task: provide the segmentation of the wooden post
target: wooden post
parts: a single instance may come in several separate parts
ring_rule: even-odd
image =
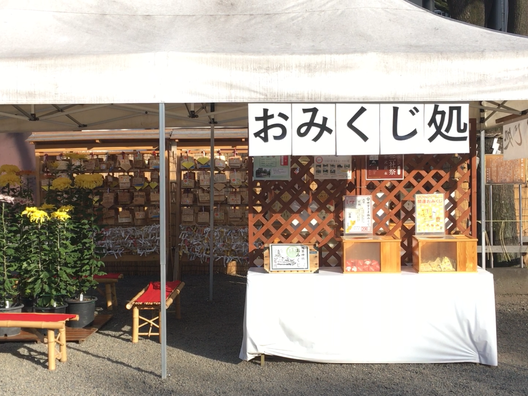
[[[57,341],[59,343],[60,359],[61,362],[66,362],[67,360],[66,336],[66,334],[65,325],[64,327],[60,328],[59,331],[59,335]]]
[[[133,344],[138,342],[138,337],[139,317],[139,310],[137,306],[133,306],[133,316],[132,335],[132,340]]]
[[[54,329],[48,329],[47,332],[48,354],[48,369],[51,371],[55,370],[56,368],[55,343],[55,336]]]
[[[112,287],[114,284],[105,283],[105,294],[107,306],[107,309],[112,310],[113,310],[113,304]]]

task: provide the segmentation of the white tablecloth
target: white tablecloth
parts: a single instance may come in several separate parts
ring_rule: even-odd
[[[240,359],[249,360],[263,354],[309,361],[333,363],[433,363],[472,362],[497,366],[497,347],[493,274],[480,269],[477,273],[458,273],[418,274],[409,269],[399,274],[342,274],[338,268],[323,268],[317,273],[267,273],[261,268],[251,268],[248,273],[243,338]]]

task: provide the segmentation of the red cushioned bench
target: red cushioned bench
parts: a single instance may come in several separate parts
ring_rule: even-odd
[[[133,309],[132,342],[137,343],[140,334],[149,337],[152,335],[158,335],[161,341],[161,333],[160,322],[161,312],[160,314],[161,305],[160,301],[161,297],[161,287],[160,282],[150,282],[147,286],[138,293],[126,306],[127,309]],[[179,281],[173,281],[171,282],[166,282],[166,290],[165,307],[169,308],[172,303],[175,302],[176,314],[177,319],[181,319],[180,296],[181,291],[186,283]],[[141,316],[140,310],[157,310],[157,316],[152,315],[151,319]],[[140,328],[149,325],[148,332],[139,332]],[[158,329],[154,333],[153,329]]]
[[[79,319],[78,315],[74,314],[35,313],[0,313],[0,327],[18,327],[30,329],[47,329],[48,359],[48,370],[56,370],[56,359],[62,362],[67,361],[66,340],[66,321]],[[58,330],[58,336],[55,338],[55,330]],[[58,343],[59,350],[55,350]]]
[[[100,288],[96,289],[106,298],[107,309],[112,310],[114,306],[117,306],[117,302],[116,285],[119,279],[123,279],[123,274],[119,273],[110,273],[103,275],[95,275],[93,279],[100,284],[104,284],[105,288],[104,293]]]

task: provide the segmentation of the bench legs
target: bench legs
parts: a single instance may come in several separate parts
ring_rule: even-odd
[[[133,317],[132,340],[133,343],[137,343],[139,339],[139,335],[143,335],[149,337],[153,335],[158,335],[161,342],[161,313],[158,306],[150,307],[138,307],[137,305],[133,307]],[[153,311],[157,311],[153,313],[151,318],[149,318],[142,316],[140,311],[146,311],[144,310]],[[140,332],[140,329],[145,326],[148,326],[148,331],[144,332]]]
[[[136,344],[139,340],[139,335],[150,337],[157,334],[161,343],[161,313],[159,305],[143,305],[137,304],[132,307],[132,315],[133,319],[132,324],[132,342]],[[175,299],[175,311],[177,320],[181,318],[180,294]],[[141,315],[141,311],[158,311],[153,313],[151,318],[147,318]],[[140,329],[145,326],[148,326],[148,331],[144,332],[140,332]]]
[[[55,337],[55,330],[51,329],[47,329],[48,358],[48,368],[51,372],[56,369],[56,359],[62,362],[67,362],[66,337],[66,332],[65,328],[60,328],[58,331],[58,335],[59,336]],[[58,343],[59,350],[55,349]]]
[[[115,283],[108,283],[106,284],[105,285],[105,298],[106,296],[107,309],[112,310],[114,306],[117,306],[117,302],[116,285]]]
[[[113,307],[118,305],[117,298],[116,287],[116,283],[118,282],[101,282],[99,283],[103,283],[105,287],[104,292],[98,287],[97,289],[101,294],[105,296],[107,309],[109,310],[113,310]]]
[[[144,298],[140,299],[145,293],[149,293],[149,290],[154,290],[154,283],[151,282],[132,299],[126,306],[127,309],[132,309],[132,342],[137,344],[140,334],[149,337],[153,335],[158,335],[161,342],[161,306],[159,302],[155,302],[156,299],[151,296],[149,299]],[[174,287],[164,301],[166,310],[175,302],[176,319],[181,319],[180,293],[186,283],[175,281],[170,283],[171,288]],[[140,315],[142,310],[156,311],[158,312],[152,312],[151,319]],[[148,331],[140,333],[140,329],[144,326],[148,326]],[[147,301],[150,299],[155,300],[151,302]],[[158,298],[161,296],[158,294]]]
[[[133,306],[133,315],[132,334],[132,340],[133,344],[138,342],[139,322],[139,310],[137,306]]]

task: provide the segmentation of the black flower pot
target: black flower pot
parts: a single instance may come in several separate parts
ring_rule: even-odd
[[[34,306],[33,308],[35,313],[66,313],[67,307],[67,303],[63,305],[54,307],[44,307]]]
[[[82,328],[92,323],[95,317],[96,304],[97,298],[93,296],[84,296],[83,300],[75,299],[65,299],[68,304],[67,313],[79,315],[79,321],[67,321],[66,324],[68,327],[77,328]]]
[[[10,337],[18,335],[21,331],[21,327],[0,327],[0,338],[3,337]],[[0,308],[0,313],[18,313],[22,312],[23,306],[24,308],[23,304],[16,304],[8,308]]]
[[[36,313],[66,313],[67,308],[67,304],[62,305],[54,307],[44,307],[34,306],[32,310]],[[47,329],[39,329],[40,333],[44,335],[47,335]],[[58,334],[58,330],[55,330],[55,336],[59,335]]]

